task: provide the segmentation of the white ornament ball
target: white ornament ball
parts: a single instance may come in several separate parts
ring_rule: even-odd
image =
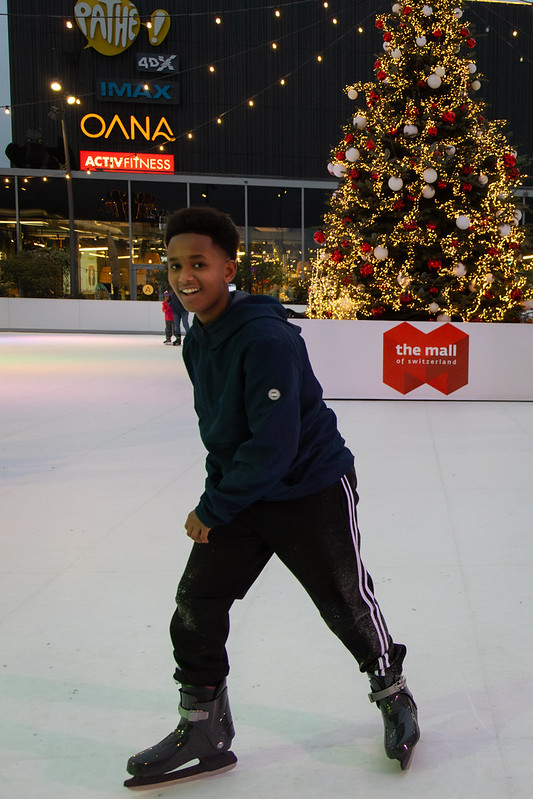
[[[334,166],[332,163],[328,163],[327,168],[329,173],[333,175],[334,173]]]
[[[348,313],[350,312],[353,306],[353,301],[348,295],[344,295],[339,298],[338,305],[341,312]]]
[[[406,124],[403,129],[404,135],[412,138],[418,135],[419,131],[417,126],[412,124]]]
[[[401,51],[397,48],[396,48],[392,50],[391,55],[394,60],[399,60],[401,57]]]
[[[429,309],[430,313],[435,314],[440,310],[440,306],[435,302],[433,302],[429,305]]]
[[[403,181],[401,178],[393,176],[394,177],[389,178],[388,183],[389,188],[393,191],[396,192],[400,190],[403,186]]]
[[[442,78],[445,75],[445,71],[444,67],[438,66],[434,69],[435,74]]]
[[[451,318],[448,314],[444,313],[438,316],[437,319],[438,322],[451,322]]]
[[[484,174],[483,173],[478,176],[478,183],[483,186],[487,185],[488,181],[488,177]]]
[[[489,284],[493,283],[494,281],[494,275],[491,273],[487,273],[485,276],[485,282]]]
[[[358,95],[358,91],[354,89],[350,89],[348,92],[348,95],[349,99],[353,100],[357,99]]]
[[[505,223],[499,226],[498,227],[498,231],[501,237],[505,237],[509,235],[511,231],[511,227],[509,224]]]
[[[416,42],[417,46],[422,47],[423,47],[427,44],[427,40],[425,36],[420,36],[416,38]]]
[[[358,129],[364,129],[367,125],[367,118],[362,115],[356,115],[353,120],[353,126]]]
[[[342,164],[336,164],[333,169],[333,173],[337,178],[341,178],[346,174],[347,170],[346,166]]]
[[[520,221],[521,220],[523,215],[521,210],[519,209],[515,209],[513,213],[514,218],[518,221]]]
[[[374,255],[377,260],[384,260],[388,258],[388,250],[385,246],[379,245],[374,248]]]
[[[422,12],[424,16],[430,16],[433,14],[433,10],[431,6],[427,5],[424,5]]]
[[[327,261],[330,257],[331,254],[325,251],[320,253],[319,257],[321,261]]]
[[[422,175],[424,181],[428,184],[434,183],[438,177],[436,170],[431,167],[426,169],[425,169]]]
[[[408,287],[411,282],[411,279],[408,274],[404,273],[400,273],[397,278],[397,281],[399,285],[403,288],[404,288]]]
[[[430,185],[425,185],[423,189],[422,190],[422,194],[424,198],[429,199],[433,198],[435,195],[435,189]]]
[[[445,147],[445,151],[448,156],[452,156],[455,155],[456,151],[456,149],[453,145],[449,145]]]
[[[480,87],[481,89],[481,85],[480,81],[476,80],[472,82],[471,87],[473,91],[479,91]]]
[[[360,153],[358,149],[353,147],[346,150],[346,151],[345,155],[347,160],[352,163],[356,162],[359,158],[360,157]]]
[[[477,65],[472,62],[468,64],[468,67],[467,67],[470,74],[475,74],[475,73],[477,70]]]
[[[525,310],[533,310],[533,300],[526,300],[520,303],[521,307]]]
[[[428,86],[433,89],[436,89],[440,87],[442,82],[440,77],[437,74],[433,73],[432,74],[428,76],[427,81]]]
[[[458,19],[462,18],[463,14],[463,13],[462,9],[458,8],[455,8],[453,12],[453,13],[457,20]]]
[[[393,3],[392,9],[393,13],[398,14],[400,14],[402,9],[402,7],[400,4],[396,3],[394,5]]]
[[[470,226],[470,219],[465,215],[459,215],[456,220],[456,226],[461,230],[467,230]]]
[[[384,51],[387,52],[389,52],[391,48],[391,46],[390,42],[388,42],[384,41],[382,46]]]
[[[453,268],[453,272],[455,276],[460,277],[462,277],[466,275],[467,270],[464,264],[460,262],[458,262]]]

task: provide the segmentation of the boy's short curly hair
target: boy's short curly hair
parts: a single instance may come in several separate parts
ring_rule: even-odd
[[[239,234],[231,218],[226,214],[214,208],[206,206],[184,208],[174,212],[168,218],[165,231],[165,242],[167,246],[169,242],[174,236],[185,233],[194,233],[211,237],[212,241],[226,252],[232,260],[236,259],[240,238]]]

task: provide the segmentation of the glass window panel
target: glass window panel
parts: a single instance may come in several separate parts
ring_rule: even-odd
[[[0,281],[1,279],[1,261],[5,259],[16,252],[17,246],[17,240],[15,204],[15,182],[13,178],[6,176],[2,176],[0,184]]]
[[[249,254],[242,264],[242,287],[251,293],[268,294],[277,298],[286,303],[293,302],[302,266],[301,193],[300,188],[266,187],[253,186],[248,189],[249,209],[249,225],[248,232]]]
[[[199,206],[208,205],[229,214],[237,226],[243,226],[245,221],[244,186],[240,186],[220,184],[194,184],[190,183],[190,192],[191,206]]]
[[[77,233],[79,254],[79,291],[81,296],[87,299],[103,299],[126,300],[130,296],[129,259],[128,193],[127,182],[111,175],[106,179],[94,178],[82,178],[73,182],[73,188],[75,215],[75,228]]]

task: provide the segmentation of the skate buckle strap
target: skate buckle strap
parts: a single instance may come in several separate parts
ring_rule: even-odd
[[[380,691],[374,692],[369,693],[369,698],[370,702],[375,702],[385,698],[403,690],[406,686],[406,678],[402,675],[397,681],[390,686]]]
[[[180,703],[178,708],[180,716],[184,718],[188,721],[192,723],[209,719],[210,713],[206,711],[200,710],[190,710],[183,707],[181,703]]]

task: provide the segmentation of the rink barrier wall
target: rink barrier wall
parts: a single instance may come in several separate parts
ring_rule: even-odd
[[[323,387],[326,399],[372,399],[533,401],[533,326],[529,324],[509,324],[353,321],[293,319],[293,323],[301,328],[314,369]],[[113,333],[164,334],[164,322],[160,302],[136,302],[0,298],[0,329],[4,331],[23,332]]]

